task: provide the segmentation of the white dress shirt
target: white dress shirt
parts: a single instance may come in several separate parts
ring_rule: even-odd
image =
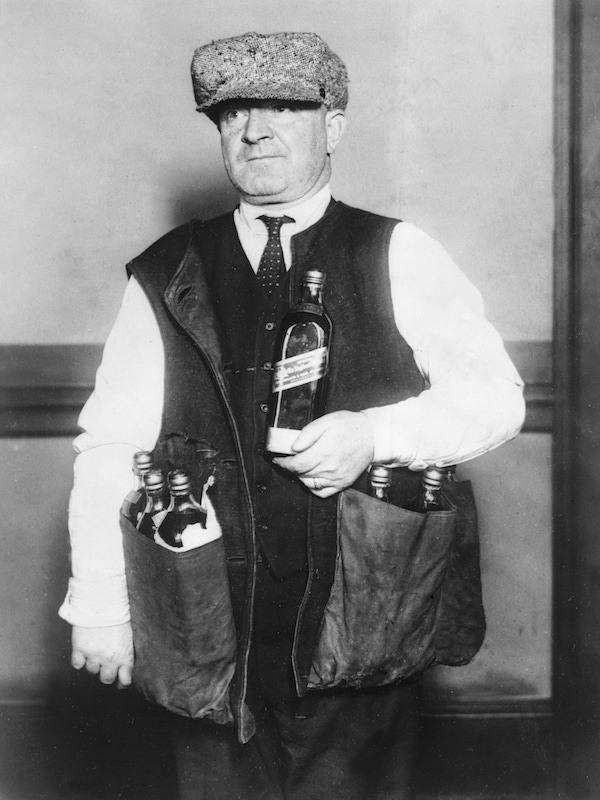
[[[419,470],[428,465],[446,466],[472,459],[517,435],[524,418],[523,385],[497,333],[484,316],[482,298],[438,243],[410,223],[399,223],[392,233],[389,251],[389,271],[394,314],[398,329],[412,349],[419,369],[431,386],[418,396],[391,405],[363,410],[372,425],[375,461]],[[132,485],[132,456],[138,450],[152,450],[160,432],[164,387],[164,353],[158,325],[148,299],[134,277],[128,283],[116,322],[107,340],[93,392],[80,414],[81,434],[75,439],[75,478],[68,512],[72,551],[72,579],[59,615],[72,624],[91,627],[120,624],[129,618],[119,517],[121,503]],[[234,212],[235,227],[248,260],[256,273],[268,232],[259,215],[285,213],[296,220],[281,227],[281,241],[287,268],[291,265],[290,238],[321,218],[331,199],[329,187],[295,207],[253,206],[243,202]],[[210,499],[203,497],[208,513],[207,527],[219,528]]]

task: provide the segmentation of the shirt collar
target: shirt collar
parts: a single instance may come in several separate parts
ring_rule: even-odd
[[[257,218],[263,215],[274,216],[288,215],[293,218],[295,222],[284,225],[282,231],[291,236],[307,228],[323,216],[331,199],[331,192],[328,184],[317,193],[308,199],[300,202],[296,206],[291,205],[284,208],[273,205],[257,206],[241,200],[239,207],[239,220],[253,234],[266,235],[266,228],[263,222]]]

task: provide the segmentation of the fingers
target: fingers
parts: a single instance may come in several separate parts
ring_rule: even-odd
[[[132,683],[132,667],[130,664],[120,665],[117,675],[117,689],[125,689],[130,687]]]
[[[311,476],[319,468],[319,461],[315,454],[311,451],[311,453],[302,453],[297,455],[285,456],[281,456],[273,458],[273,463],[291,472],[301,475]]]
[[[100,682],[107,685],[112,684],[117,681],[118,688],[128,688],[132,682],[132,666],[129,664],[123,664],[119,665],[115,662],[107,662],[103,663],[91,658],[83,659],[83,663],[80,663],[80,659],[77,659],[77,666],[72,658],[72,664],[78,669],[85,666],[87,672],[92,675],[98,675]]]
[[[111,684],[118,680],[119,685],[125,687],[131,684],[134,655],[131,625],[127,622],[119,625],[95,628],[89,628],[74,626],[72,633],[72,651],[71,662],[74,668],[79,669],[85,667],[88,673],[99,676],[100,681],[105,684]]]
[[[71,657],[71,664],[74,668],[79,670],[85,666],[86,660],[85,656],[81,652],[77,650],[73,650]]]

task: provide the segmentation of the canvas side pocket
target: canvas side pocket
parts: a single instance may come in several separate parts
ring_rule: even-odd
[[[222,724],[233,721],[229,700],[229,687],[235,667],[236,641],[222,538],[197,548],[179,553],[168,550],[141,535],[122,513],[121,520],[135,653],[134,682],[145,696],[173,712],[194,718],[206,717]]]
[[[383,502],[350,488],[341,494],[338,503],[338,548],[335,577],[324,615],[307,688],[366,687],[388,684],[422,671],[436,661],[436,618],[455,530],[456,509],[420,514]]]

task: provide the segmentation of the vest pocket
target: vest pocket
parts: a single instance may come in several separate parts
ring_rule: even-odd
[[[229,686],[235,669],[236,643],[222,537],[197,548],[179,553],[172,552],[141,535],[122,512],[121,521],[135,654],[133,679],[136,686],[147,698],[178,714],[195,718],[207,717],[221,724],[233,721],[229,700]]]
[[[338,549],[334,581],[324,613],[308,681],[308,689],[379,686],[405,679],[435,664],[465,664],[474,656],[481,644],[485,627],[482,607],[476,518],[470,484],[463,482],[447,485],[444,493],[449,510],[419,514],[378,500],[350,488],[341,494],[338,503]],[[472,509],[467,513],[457,507],[456,500]]]

